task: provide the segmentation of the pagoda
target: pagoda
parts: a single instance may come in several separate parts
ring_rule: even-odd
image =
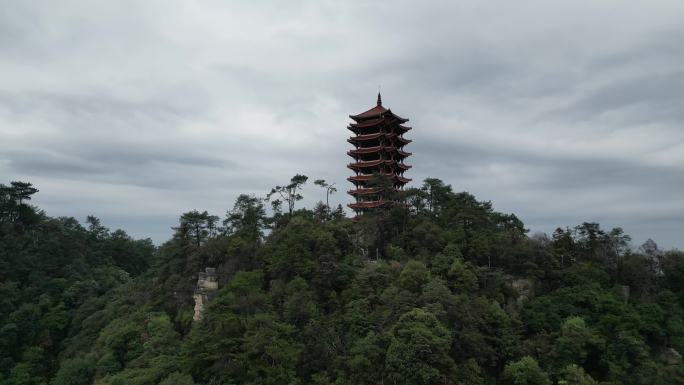
[[[404,172],[410,168],[404,161],[411,153],[403,151],[403,147],[412,141],[402,136],[412,128],[404,125],[409,120],[395,115],[390,109],[383,107],[380,93],[378,93],[377,106],[357,115],[349,115],[354,122],[346,127],[354,134],[347,141],[356,147],[346,153],[354,159],[353,163],[348,164],[348,168],[355,172],[354,176],[349,177],[348,181],[354,184],[354,188],[348,192],[356,201],[348,205],[358,215],[364,212],[381,207],[388,207],[396,203],[391,198],[390,189],[397,191],[402,190],[404,185],[411,180],[403,176]]]

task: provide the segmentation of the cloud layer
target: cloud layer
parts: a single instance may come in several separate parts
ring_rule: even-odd
[[[598,220],[606,227],[622,225],[638,244],[652,237],[664,247],[684,248],[684,59],[684,2],[668,1],[628,4],[621,1],[468,1],[386,2],[374,1],[218,2],[155,1],[15,2],[0,0],[0,173],[2,181],[29,180],[42,189],[35,201],[51,215],[98,216],[110,225],[159,242],[167,239],[180,213],[198,207],[221,215],[241,192],[262,195],[297,172],[346,185],[347,115],[372,107],[378,85],[382,86],[384,102],[400,115],[411,118],[414,186],[430,175],[492,202],[498,210],[517,213],[534,232]],[[309,186],[306,205],[323,198],[323,193]],[[348,203],[342,187],[332,202]]]

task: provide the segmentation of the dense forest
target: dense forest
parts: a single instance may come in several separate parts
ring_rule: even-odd
[[[51,218],[29,202],[38,189],[23,181],[0,186],[0,385],[47,385],[334,384],[575,385],[684,384],[684,366],[679,352],[684,351],[684,252],[660,250],[652,240],[636,248],[620,228],[604,229],[594,222],[558,229],[551,235],[530,235],[516,215],[495,212],[491,203],[479,201],[467,192],[458,193],[438,179],[427,179],[420,188],[406,189],[397,198],[407,203],[353,220],[322,202],[310,209],[299,207],[305,176],[299,174],[284,186],[277,186],[264,198],[242,194],[223,216],[195,210],[182,215],[171,239],[157,248],[150,240],[134,240],[122,230],[110,231],[94,216],[81,223],[73,218]],[[200,270],[216,267],[219,288],[194,322],[194,291]],[[334,187],[319,179],[322,198],[335,192]]]

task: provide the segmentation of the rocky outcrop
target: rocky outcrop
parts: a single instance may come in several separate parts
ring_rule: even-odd
[[[509,314],[517,313],[521,309],[525,302],[532,298],[534,295],[534,289],[532,281],[528,279],[513,277],[515,276],[507,275],[504,278],[506,287],[509,291],[509,296],[506,302],[505,309]]]
[[[662,361],[669,365],[678,365],[682,363],[682,357],[680,353],[676,350],[673,348],[667,348],[661,355],[661,357]]]
[[[205,272],[199,272],[197,285],[194,294],[194,298],[195,302],[193,320],[197,321],[202,318],[202,314],[205,304],[211,300],[215,294],[218,288],[218,275],[215,268],[205,268]]]
[[[527,300],[533,296],[533,285],[530,279],[514,279],[509,282],[510,287],[518,294],[517,301],[521,302]]]

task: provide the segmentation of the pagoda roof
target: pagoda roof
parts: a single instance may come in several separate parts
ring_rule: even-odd
[[[348,190],[347,193],[351,195],[371,195],[383,191],[382,189],[378,188],[359,187],[361,188],[351,189],[353,190]],[[402,190],[396,187],[394,187],[390,189],[396,192],[400,192],[404,190]]]
[[[355,120],[357,121],[380,116],[390,110],[385,108],[381,105],[378,105],[366,111],[356,115],[349,115],[350,118]]]
[[[348,125],[352,128],[358,128],[371,127],[379,124],[385,121],[381,118],[377,118],[375,119],[371,119],[356,123],[351,123]]]
[[[383,163],[390,165],[396,164],[397,167],[403,170],[409,170],[412,166],[397,162],[396,160],[388,159],[377,159],[379,160],[365,161],[358,161],[354,163],[348,164],[348,168],[354,170],[366,168],[370,167],[374,167]]]
[[[363,121],[359,123],[350,123],[347,128],[351,131],[356,133],[359,129],[379,126],[387,120],[379,118],[377,119],[372,119],[367,121]],[[399,129],[397,131],[403,134],[407,132],[412,129],[412,127],[406,126],[399,124],[395,126]]]
[[[347,154],[350,155],[368,154],[377,152],[383,149],[385,147],[380,145],[378,146],[377,146],[362,148],[357,149],[348,151]]]
[[[349,189],[348,194],[353,195],[368,195],[377,193],[380,190],[377,188],[356,188],[358,189],[350,190]]]
[[[376,177],[376,174],[369,174],[365,175],[358,175],[347,178],[347,180],[353,183],[356,182],[364,182],[372,180]],[[403,184],[407,183],[411,181],[411,179],[398,175],[390,173],[384,173],[380,174],[388,177],[392,177],[399,182]]]
[[[379,200],[377,201],[373,201],[359,202],[348,204],[348,207],[354,209],[373,208],[380,207],[388,203],[388,202],[383,200]]]
[[[403,145],[401,146],[408,144],[412,142],[412,140],[404,138],[396,134],[391,134],[393,133],[388,134],[380,132],[382,133],[378,133],[363,135],[359,135],[350,137],[347,141],[353,144],[356,142],[360,142],[377,139],[384,136],[388,138],[395,138]]]
[[[380,152],[384,150],[389,153],[393,153],[394,151],[403,158],[409,157],[413,153],[403,151],[393,146],[384,146],[380,145],[378,146],[368,147],[364,148],[360,148],[348,151],[347,155],[354,157],[361,155],[368,154],[372,154]]]
[[[350,143],[356,141],[362,141],[371,140],[379,138],[384,135],[386,135],[387,134],[381,132],[379,133],[369,134],[363,135],[359,135],[352,137],[351,136],[348,140]]]
[[[381,96],[379,92],[378,94],[377,105],[374,107],[368,110],[356,115],[349,115],[350,118],[358,122],[368,119],[376,117],[380,117],[384,115],[390,115],[401,121],[401,123],[407,122],[409,120],[396,115],[392,113],[390,109],[385,108],[382,104]]]
[[[385,115],[389,115],[400,121],[400,123],[404,123],[409,121],[409,119],[403,118],[393,113],[392,113],[391,109],[386,109],[382,106],[377,106],[373,108],[358,115],[350,115],[349,117],[357,122],[365,120],[371,118]]]
[[[383,163],[392,162],[387,160],[381,159],[377,159],[379,160],[367,161],[362,161],[354,163],[349,164],[347,168],[354,169],[365,168],[370,167],[374,167]]]

